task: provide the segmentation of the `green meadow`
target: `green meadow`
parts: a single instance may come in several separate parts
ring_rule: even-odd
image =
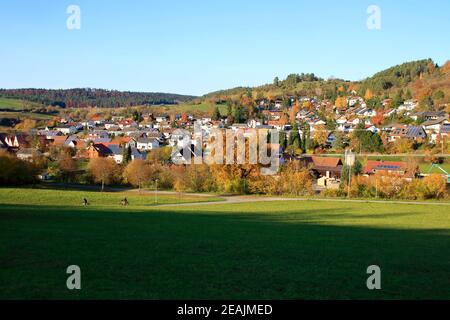
[[[179,114],[183,113],[199,115],[206,116],[211,116],[216,106],[216,105],[209,103],[203,102],[198,104],[192,103],[182,103],[175,105],[155,105],[150,107],[151,111],[158,115],[166,113],[169,114],[174,113]],[[227,111],[227,107],[225,104],[217,105],[222,115],[226,115]]]
[[[40,104],[36,103],[18,99],[0,97],[0,109],[7,109],[20,111],[25,110],[29,110],[35,108],[39,108],[44,107]]]
[[[154,299],[450,299],[450,206],[440,205],[306,201],[285,201],[224,204],[220,203],[157,207],[152,194],[112,192],[106,193],[95,192],[5,188],[0,190],[0,299],[25,299]],[[66,268],[70,265],[80,265],[82,289],[71,291],[66,288]],[[367,290],[367,268],[370,264],[381,267],[381,290]],[[208,201],[221,199],[189,196],[161,195],[157,201],[161,204],[195,201]],[[120,207],[119,202],[126,195],[130,203],[129,207]],[[86,207],[80,204],[83,197],[87,197],[92,204]]]
[[[41,120],[50,120],[54,117],[52,116],[47,114],[43,114],[31,112],[1,112],[0,110],[0,118],[14,118],[22,120],[24,119]]]

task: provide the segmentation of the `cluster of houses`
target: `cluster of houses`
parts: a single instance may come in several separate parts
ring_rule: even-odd
[[[309,108],[303,109],[297,112],[295,116],[297,121],[308,124],[312,135],[318,129],[322,130],[327,123],[324,119],[319,116],[319,113],[326,109],[327,115],[332,115],[331,119],[334,123],[334,132],[331,129],[329,133],[328,144],[331,146],[334,140],[334,133],[339,132],[348,134],[362,127],[366,130],[376,133],[386,133],[388,142],[393,142],[402,138],[414,140],[416,142],[427,142],[433,144],[439,143],[449,136],[450,130],[450,122],[448,113],[441,111],[415,112],[419,103],[415,100],[407,100],[403,104],[396,108],[390,108],[391,99],[386,99],[382,101],[383,111],[377,111],[368,107],[363,98],[356,96],[347,97],[347,103],[345,107],[337,107],[330,102],[325,100],[320,102],[316,99],[311,98],[300,98],[298,101],[292,100],[292,103],[299,103],[303,104],[306,102]],[[273,128],[281,130],[291,130],[291,125],[283,116],[284,112],[282,108],[279,104],[271,104],[262,100],[258,105],[267,108],[262,111],[262,119],[251,119],[248,123],[248,127],[259,128]],[[384,126],[381,126],[373,120],[377,116],[385,120],[396,116],[400,116],[406,119],[417,122],[419,120],[424,121],[419,125],[392,124]],[[269,105],[272,107],[267,109]]]
[[[146,159],[149,151],[165,146],[173,146],[182,143],[195,144],[195,136],[191,137],[191,141],[185,142],[185,132],[179,131],[183,129],[192,132],[195,124],[199,125],[203,136],[207,138],[212,128],[230,128],[234,130],[254,128],[259,129],[276,129],[285,131],[289,134],[293,128],[285,116],[291,111],[280,103],[272,103],[263,100],[257,102],[260,109],[257,117],[248,119],[246,123],[227,123],[227,119],[216,120],[206,117],[195,119],[192,115],[182,114],[171,118],[167,115],[144,114],[139,121],[119,116],[114,116],[106,120],[100,113],[88,119],[77,120],[69,118],[57,120],[54,126],[37,129],[28,134],[0,134],[0,148],[15,153],[20,159],[29,159],[40,152],[47,152],[51,146],[73,148],[76,152],[76,157],[90,159],[100,157],[110,157],[120,164],[126,155],[134,159]],[[415,112],[417,101],[410,100],[395,109],[387,108],[389,101],[382,101],[385,106],[382,116],[386,118],[391,117],[394,113],[409,117],[414,120],[422,119],[422,123],[416,126],[400,124],[377,126],[372,122],[377,112],[367,107],[365,100],[357,96],[347,97],[347,106],[338,108],[326,100],[322,101],[312,98],[303,97],[296,101],[292,99],[292,104],[299,103],[309,107],[300,109],[294,114],[298,123],[308,123],[312,136],[318,128],[322,130],[328,123],[318,115],[325,110],[335,123],[335,130],[348,134],[361,127],[372,132],[386,133],[389,143],[401,139],[409,139],[419,142],[438,143],[449,136],[450,128],[449,115],[444,111]],[[301,160],[307,165],[311,165],[318,179],[318,185],[325,187],[338,186],[342,164],[340,158],[323,158],[312,156],[304,156]],[[383,171],[405,173],[405,163],[369,162],[364,170],[365,175]],[[334,133],[330,130],[327,143],[332,145]]]

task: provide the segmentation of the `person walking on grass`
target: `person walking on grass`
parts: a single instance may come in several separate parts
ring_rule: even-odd
[[[83,205],[86,206],[89,204],[87,199],[85,198],[83,198]]]

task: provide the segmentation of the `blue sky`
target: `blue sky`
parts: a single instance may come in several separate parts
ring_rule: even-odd
[[[387,67],[410,60],[430,58],[441,64],[450,58],[449,23],[450,2],[439,0],[416,1],[364,0],[341,1],[259,0],[149,0],[145,1],[133,0],[38,0],[0,0],[0,88],[34,87],[55,88],[88,87],[123,90],[169,92],[200,95],[215,90],[239,86],[252,86],[271,82],[276,75],[283,79],[289,73],[313,72],[324,78],[332,76],[353,80],[359,80]],[[367,7],[373,3],[381,8],[381,30],[370,30],[366,27]],[[67,7],[72,4],[78,5],[81,10],[81,30],[67,30]]]

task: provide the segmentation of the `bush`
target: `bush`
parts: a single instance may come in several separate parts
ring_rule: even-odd
[[[15,185],[22,185],[34,183],[37,181],[37,169],[30,163],[16,158],[6,153],[0,153],[0,185],[8,186]]]

